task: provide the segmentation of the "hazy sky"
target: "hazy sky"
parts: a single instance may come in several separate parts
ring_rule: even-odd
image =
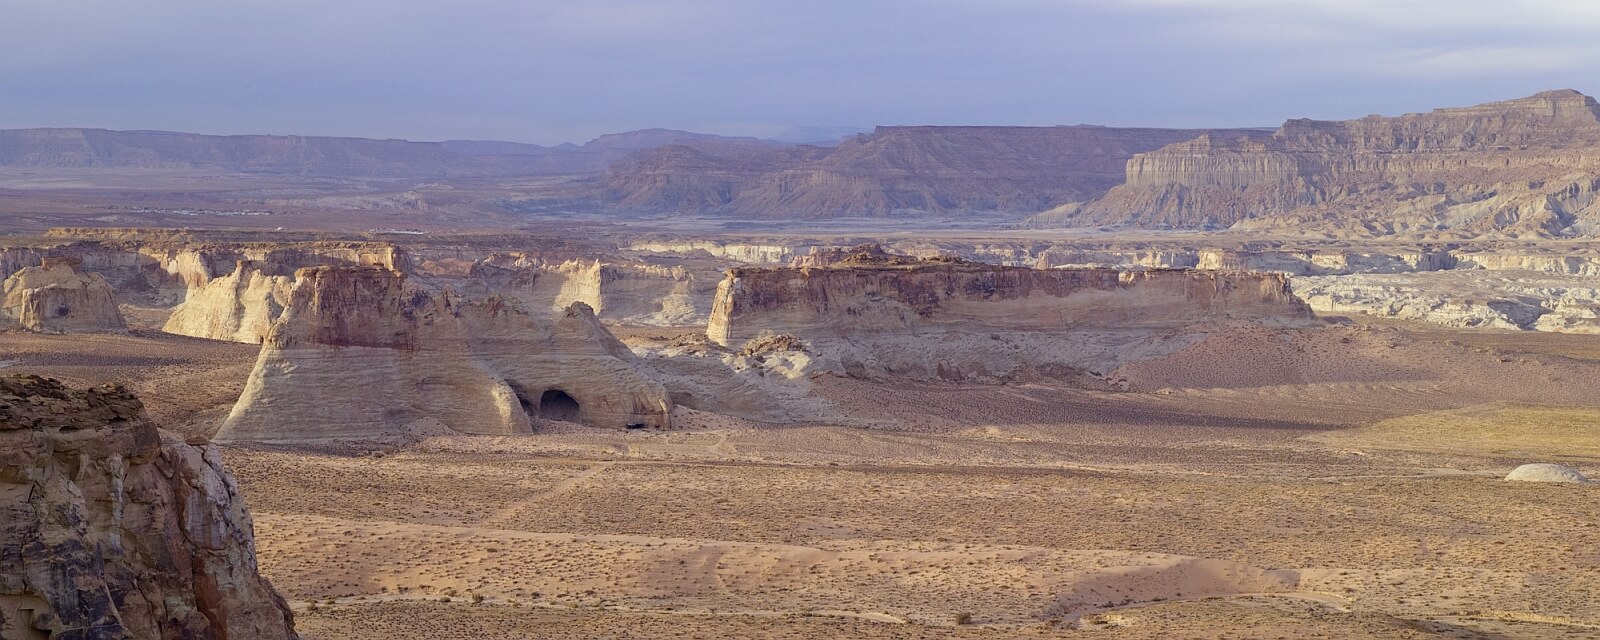
[[[1392,114],[1516,97],[1555,87],[1600,93],[1600,0],[649,0],[7,0],[0,28],[0,127],[75,126],[233,133],[290,133],[427,139],[478,138],[549,143],[586,140],[601,132],[663,127],[742,135],[770,135],[790,125],[958,124],[1275,125],[1290,117],[1345,118],[1375,113]]]

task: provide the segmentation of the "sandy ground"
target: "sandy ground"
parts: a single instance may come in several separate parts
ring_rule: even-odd
[[[1179,353],[1119,371],[1135,392],[1111,393],[1039,383],[992,386],[817,380],[813,391],[852,419],[840,424],[772,425],[680,408],[672,433],[604,432],[568,425],[525,438],[442,436],[380,449],[225,448],[255,516],[261,569],[297,608],[297,624],[306,638],[1199,638],[1600,638],[1600,486],[1522,484],[1499,479],[1519,463],[1558,460],[1600,476],[1600,339],[1542,334],[1483,334],[1374,323],[1309,330],[1220,332]],[[149,397],[152,410],[199,433],[232,401],[255,355],[251,346],[157,336],[45,337],[0,333],[0,371],[27,369],[84,382],[121,380]]]

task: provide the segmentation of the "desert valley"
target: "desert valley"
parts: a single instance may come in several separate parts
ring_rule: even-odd
[[[0,130],[0,638],[1600,638],[1600,483],[1600,289],[1600,103],[1564,89],[1485,105],[1340,121],[1289,120],[1274,128],[888,127],[805,144],[649,129],[565,146],[63,129]]]

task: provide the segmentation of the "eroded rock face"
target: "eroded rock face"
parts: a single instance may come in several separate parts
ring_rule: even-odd
[[[29,376],[0,377],[0,628],[7,638],[295,639],[289,607],[257,571],[251,520],[232,476],[221,464],[219,449],[209,444],[190,444],[158,431],[135,396],[120,387],[69,389],[55,381]]]
[[[1064,269],[1046,270],[997,266],[949,259],[940,261],[905,261],[863,265],[847,261],[830,268],[772,269],[743,268],[730,270],[719,289],[707,335],[721,345],[736,346],[763,333],[791,333],[799,336],[901,333],[924,328],[961,328],[1017,330],[1050,330],[1091,327],[1115,328],[1179,326],[1201,318],[1306,317],[1310,312],[1290,291],[1287,278],[1279,274],[1169,270],[1121,271],[1110,269]]]
[[[780,334],[793,337],[791,354],[779,359],[765,354],[758,363],[781,363],[784,377],[802,377],[820,370],[853,376],[959,380],[1006,380],[1032,369],[1053,376],[1108,372],[1125,361],[1187,345],[1179,329],[1206,323],[1242,321],[1309,322],[1310,310],[1290,292],[1286,275],[1166,270],[1061,269],[1045,270],[974,263],[954,258],[919,260],[868,249],[826,259],[828,268],[733,269],[721,284],[707,333],[710,340],[731,349],[750,348],[764,338]]]
[[[32,331],[54,333],[93,331],[125,331],[127,326],[118,308],[114,292],[107,280],[97,274],[80,272],[76,261],[47,257],[41,266],[24,268],[7,278],[3,286],[4,301],[0,306],[0,326],[8,325]]]
[[[576,302],[554,319],[530,313],[514,300],[495,295],[470,301],[451,290],[431,291],[407,282],[403,274],[383,268],[322,267],[299,270],[284,313],[272,328],[245,389],[217,436],[220,441],[293,441],[314,439],[388,437],[439,424],[464,433],[507,435],[533,432],[552,391],[571,399],[577,406],[575,419],[589,425],[617,428],[632,426],[668,428],[671,404],[664,387],[633,367],[632,354],[600,325],[589,306]]]
[[[1413,320],[1460,328],[1486,328],[1600,334],[1600,279],[1588,276],[1541,272],[1451,270],[1432,272],[1309,277],[1295,277],[1294,288],[1317,313],[1337,315],[1359,314]]]
[[[268,332],[287,304],[293,280],[288,276],[270,275],[260,265],[241,261],[232,272],[191,289],[185,301],[175,308],[162,329],[166,332],[189,336],[254,344],[264,342]]]
[[[1576,91],[1551,91],[1516,100],[1395,117],[1376,116],[1341,122],[1290,120],[1273,134],[1209,135],[1131,157],[1123,184],[1066,218],[1071,224],[1122,224],[1144,227],[1198,228],[1239,226],[1278,229],[1318,228],[1369,234],[1449,230],[1469,234],[1495,232],[1535,235],[1594,234],[1600,227],[1600,104]]]

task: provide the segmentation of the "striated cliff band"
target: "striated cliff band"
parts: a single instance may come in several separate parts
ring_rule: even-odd
[[[589,306],[576,302],[553,320],[526,312],[516,301],[496,295],[469,300],[452,290],[431,291],[408,282],[404,274],[380,267],[318,267],[299,270],[282,315],[273,325],[244,390],[218,434],[219,441],[290,441],[329,438],[384,437],[443,427],[468,434],[530,434],[539,420],[554,419],[607,427],[669,427],[671,403],[663,386],[636,370],[631,353],[599,323]]]
[[[0,629],[6,638],[226,640],[237,639],[287,640],[296,637],[289,607],[257,571],[253,526],[234,479],[221,463],[218,447],[201,442],[187,442],[159,432],[136,397],[118,386],[70,390],[56,381],[30,376],[0,376]]]
[[[1463,236],[1499,233],[1522,236],[1595,235],[1600,229],[1600,107],[1592,97],[1564,89],[1515,100],[1394,117],[1371,116],[1347,121],[1290,120],[1274,133],[1212,134],[1133,156],[1127,163],[1124,183],[1082,206],[1067,206],[1037,219],[1070,226],[1119,225],[1147,228],[1242,228],[1276,230],[1305,229],[1369,235],[1446,233]]]
[[[810,353],[816,367],[857,376],[895,375],[916,378],[965,379],[1007,378],[1027,369],[1106,371],[1127,360],[1185,344],[1179,334],[1202,324],[1237,321],[1304,322],[1311,319],[1310,309],[1291,293],[1287,275],[1180,270],[1038,269],[996,266],[951,258],[921,259],[884,253],[874,246],[822,261],[825,267],[732,269],[719,287],[706,335],[713,342],[747,351],[800,351]]]

